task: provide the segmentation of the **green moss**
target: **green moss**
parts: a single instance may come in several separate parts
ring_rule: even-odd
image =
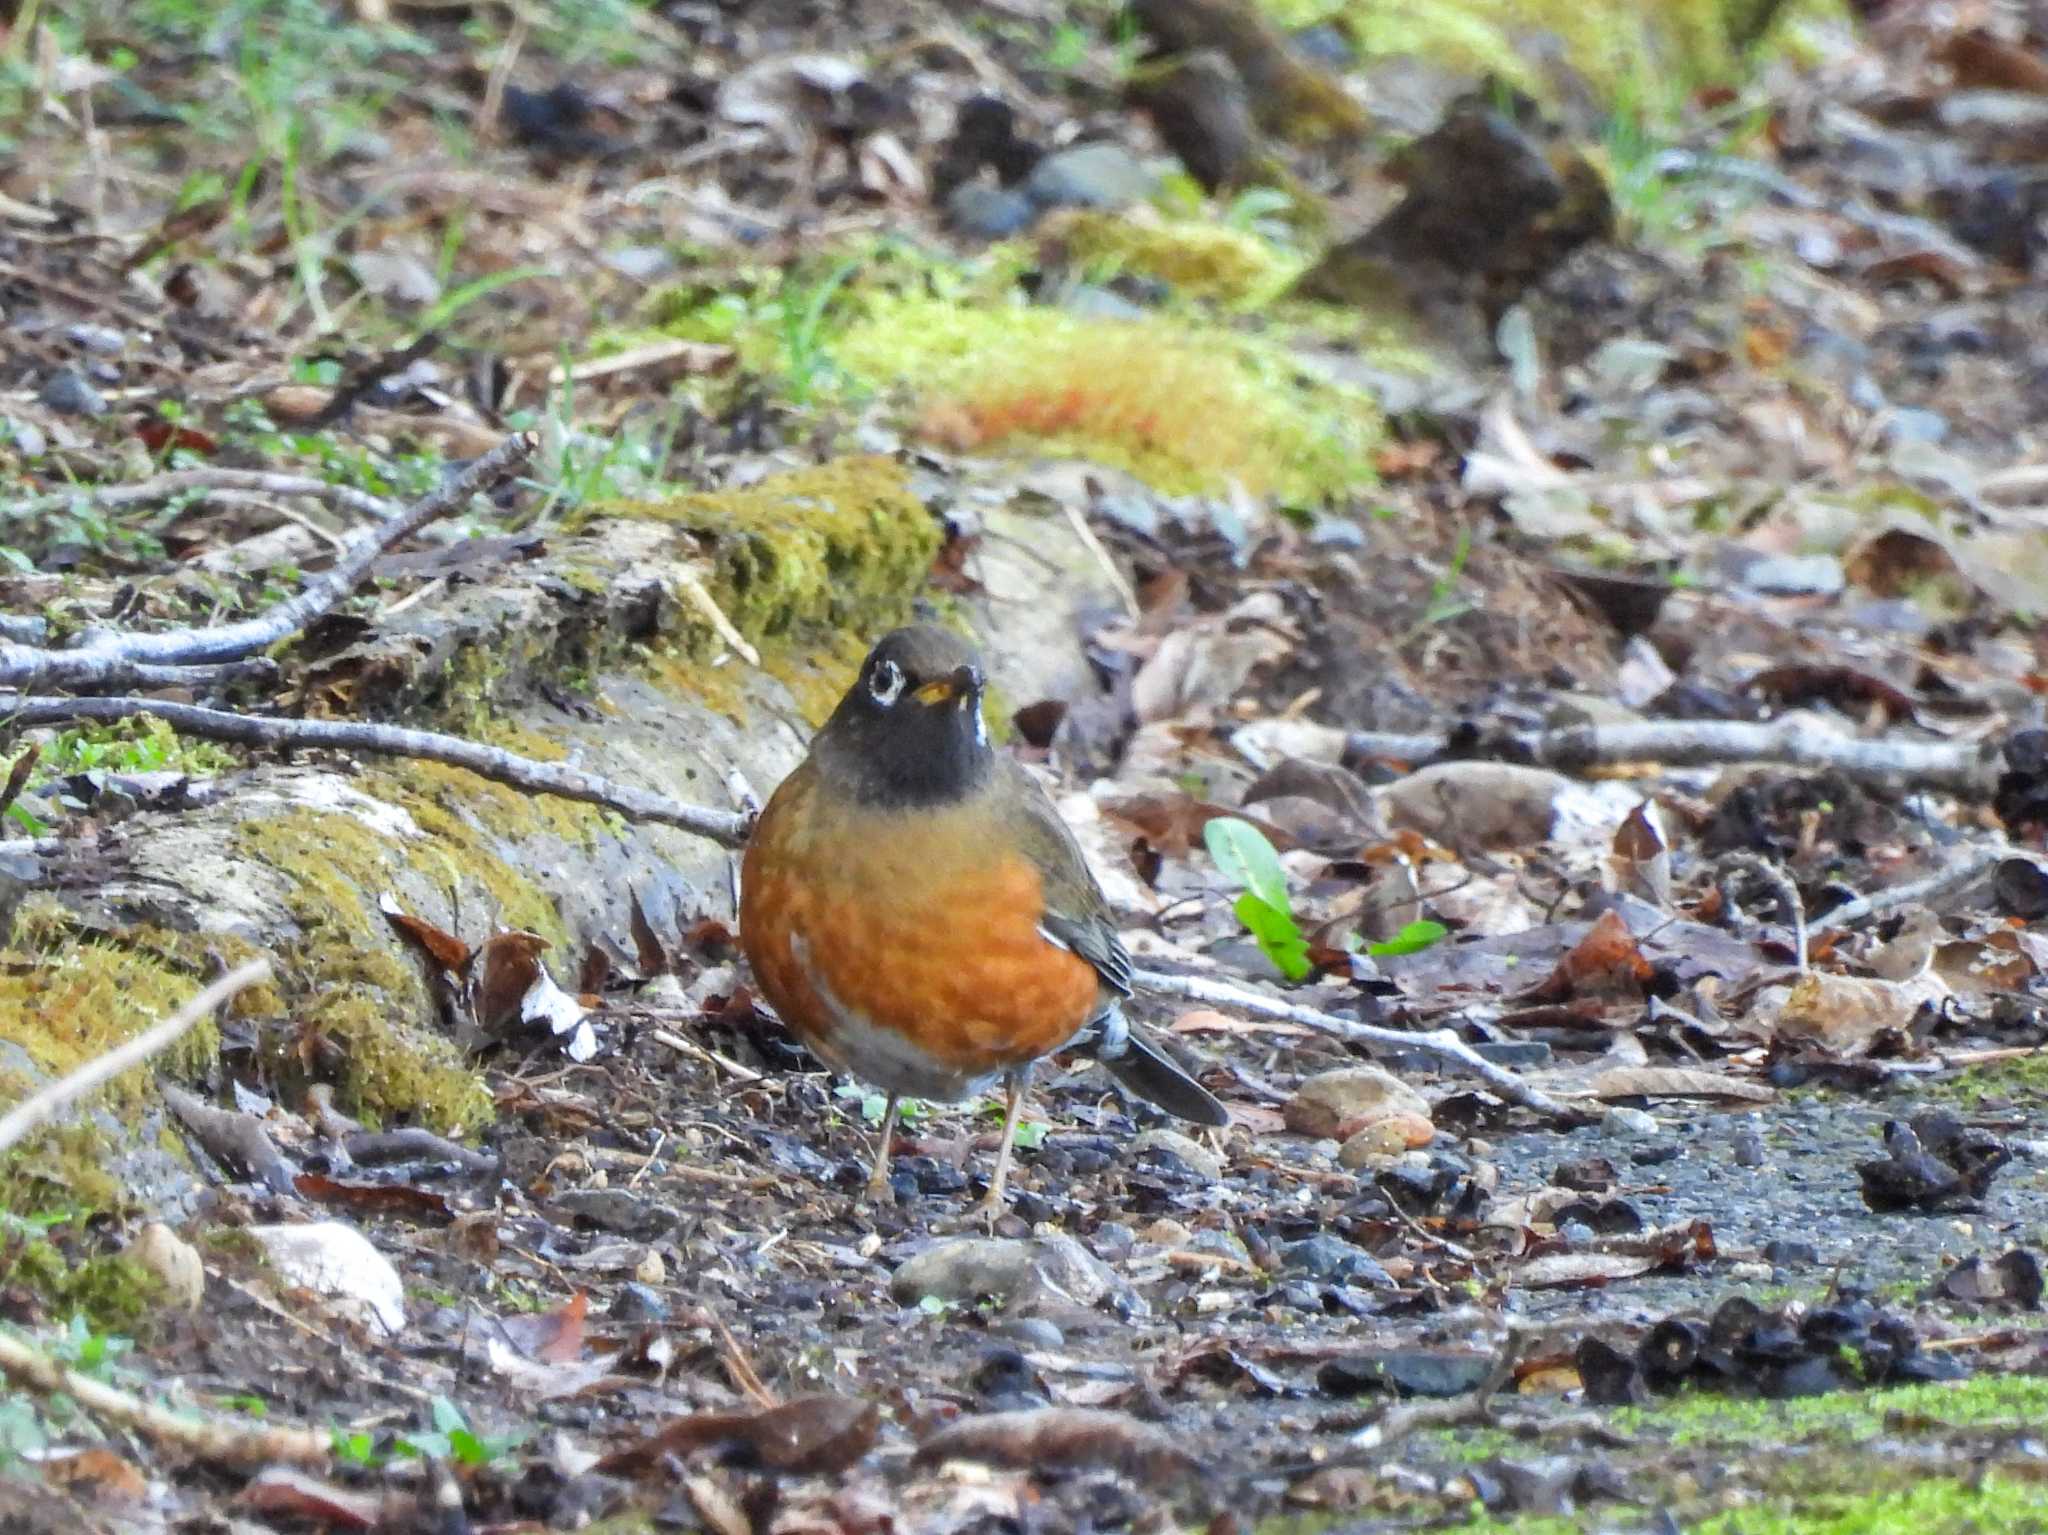
[[[132,1334],[150,1313],[162,1292],[161,1282],[138,1262],[117,1254],[68,1260],[51,1241],[14,1238],[0,1239],[0,1291],[15,1286],[34,1294],[53,1317],[64,1319],[80,1314],[100,1332]]]
[[[1345,28],[1365,58],[1417,57],[1476,74],[1490,73],[1540,95],[1550,84],[1520,41],[1534,35],[1557,39],[1571,68],[1603,91],[1617,96],[1659,77],[1675,90],[1734,78],[1744,50],[1769,28],[1781,7],[1776,0],[1669,0],[1647,7],[1635,0],[1410,0],[1394,5],[1381,0],[1262,0],[1267,10],[1289,27],[1333,20]]]
[[[68,915],[51,903],[27,902],[17,914],[10,948],[0,952],[0,1037],[20,1047],[41,1073],[57,1078],[100,1056],[175,1011],[202,987],[197,965],[184,965],[160,952],[105,937],[78,937]],[[210,1061],[218,1050],[218,1028],[204,1019],[153,1063],[122,1074],[101,1090],[104,1100],[120,1106],[140,1102],[155,1069],[192,1072]]]
[[[907,396],[925,434],[961,451],[1007,445],[1074,455],[1132,472],[1168,493],[1221,493],[1234,483],[1254,495],[1311,501],[1373,483],[1370,455],[1382,431],[1378,410],[1366,392],[1307,374],[1280,344],[1163,317],[1109,321],[1036,306],[977,307],[947,300],[885,296],[871,300],[866,315],[842,336],[835,351],[841,365],[873,386]]]
[[[1946,1097],[1967,1107],[1974,1108],[1990,1099],[2025,1104],[2048,1100],[2048,1053],[2036,1053],[2011,1060],[1962,1070],[1952,1077],[1929,1085],[1931,1096]]]
[[[1750,1506],[1728,1510],[1685,1526],[1696,1535],[2035,1535],[2048,1519],[2048,1487],[1995,1473],[1974,1479],[1917,1475],[1882,1490],[1824,1490],[1811,1486],[1771,1495]],[[1455,1535],[1577,1535],[1587,1527],[1577,1519],[1539,1517],[1500,1522],[1484,1516],[1455,1528]]]
[[[1841,1444],[1861,1443],[1881,1432],[1892,1421],[1927,1420],[1955,1429],[2023,1428],[2048,1419],[2048,1377],[1982,1374],[1955,1385],[1935,1384],[1866,1392],[1847,1391],[1782,1402],[1737,1399],[1704,1393],[1683,1395],[1652,1407],[1616,1411],[1615,1425],[1623,1434],[1658,1433],[1677,1446],[1782,1444],[1807,1440]]]
[[[706,588],[723,613],[749,642],[812,637],[821,630],[866,626],[879,615],[899,613],[909,594],[922,584],[942,538],[937,522],[909,488],[903,468],[886,458],[854,457],[775,476],[743,489],[687,494],[656,501],[596,503],[575,515],[577,523],[601,516],[626,516],[668,521],[701,539],[712,562]],[[683,632],[709,642],[716,633],[685,604],[682,616]]]
[[[1040,233],[1063,242],[1070,257],[1099,281],[1130,273],[1160,281],[1182,296],[1213,301],[1232,309],[1253,310],[1279,297],[1307,266],[1306,258],[1250,233],[1203,219],[1163,217],[1142,209],[1132,213],[1076,212],[1047,222]]]
[[[0,1157],[0,1212],[25,1218],[74,1212],[115,1210],[122,1204],[122,1186],[107,1169],[111,1148],[106,1135],[88,1120],[45,1126]],[[18,1100],[33,1085],[10,1074],[0,1077],[0,1103]]]
[[[410,1119],[450,1133],[474,1128],[492,1118],[491,1094],[451,1041],[431,1028],[432,1004],[419,963],[402,958],[374,903],[391,887],[402,862],[452,886],[475,870],[458,866],[454,854],[430,838],[403,850],[347,813],[302,808],[245,823],[234,832],[235,850],[277,870],[287,880],[286,906],[300,932],[288,950],[289,992],[299,1002],[293,1013],[308,1031],[335,1044],[343,1060],[341,1090],[350,1110],[373,1117]]]

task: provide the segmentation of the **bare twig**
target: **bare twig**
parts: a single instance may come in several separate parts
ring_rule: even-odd
[[[25,787],[30,776],[41,755],[41,746],[32,744],[17,757],[7,773],[4,784],[0,784],[0,815],[4,815]]]
[[[1585,1116],[1521,1081],[1512,1073],[1484,1059],[1449,1030],[1411,1032],[1363,1024],[1214,979],[1137,969],[1132,978],[1140,989],[1220,1008],[1233,1008],[1261,1017],[1294,1023],[1350,1042],[1372,1044],[1430,1055],[1477,1077],[1507,1100],[1557,1119],[1577,1119]]]
[[[258,959],[244,964],[203,989],[168,1018],[61,1079],[39,1090],[0,1118],[0,1152],[6,1151],[46,1120],[122,1072],[142,1063],[171,1045],[215,1009],[246,988],[266,980],[271,972],[268,960]]]
[[[1795,969],[1803,976],[1809,969],[1809,949],[1808,926],[1803,903],[1796,885],[1787,872],[1780,865],[1751,853],[1740,858],[1739,865],[1755,874],[1771,891],[1780,909],[1781,916],[1794,933]]]
[[[129,696],[82,698],[18,697],[0,694],[0,714],[22,725],[51,724],[81,719],[110,720],[150,712],[180,733],[253,747],[277,749],[323,748],[436,761],[524,791],[550,794],[614,810],[632,820],[670,825],[732,848],[744,844],[750,822],[747,816],[684,803],[661,794],[618,783],[561,763],[544,762],[447,734],[371,723],[271,718]]]
[[[1498,754],[1570,772],[1627,762],[1656,762],[1675,767],[1755,762],[1833,769],[1855,778],[1909,782],[1972,796],[1988,795],[1999,772],[1996,744],[1860,739],[1823,734],[1797,718],[1764,724],[1718,721],[1673,721],[1574,727],[1538,732],[1505,732],[1481,737]],[[1439,758],[1449,746],[1445,736],[1359,732],[1348,737],[1348,749],[1359,755],[1417,762]]]
[[[385,550],[514,473],[538,448],[538,438],[529,432],[514,435],[399,515],[357,536],[331,569],[309,581],[299,592],[247,620],[205,628],[139,633],[103,630],[89,631],[77,646],[59,651],[0,644],[0,685],[20,687],[33,677],[40,686],[94,686],[123,667],[144,664],[186,665],[241,660],[290,636],[346,599]]]
[[[1511,1329],[1485,1380],[1470,1393],[1443,1401],[1394,1405],[1376,1421],[1352,1436],[1347,1447],[1354,1453],[1378,1454],[1387,1446],[1420,1430],[1452,1427],[1473,1422],[1483,1422],[1491,1416],[1493,1398],[1511,1379],[1525,1342],[1522,1333]]]
[[[75,485],[16,503],[12,509],[15,515],[35,515],[62,510],[83,502],[105,507],[157,502],[190,492],[230,492],[309,497],[383,521],[400,515],[400,504],[362,490],[309,477],[275,472],[209,467],[170,472],[139,481],[102,485]]]
[[[1814,932],[1831,932],[1898,907],[1919,904],[1929,905],[1954,896],[1990,872],[2013,851],[2007,846],[1976,849],[1947,870],[1918,881],[1885,889],[1849,902],[1826,913],[1810,923]]]
[[[331,1435],[306,1428],[252,1423],[248,1418],[230,1419],[171,1410],[68,1368],[21,1338],[0,1329],[0,1373],[20,1387],[46,1396],[63,1394],[96,1417],[126,1426],[157,1442],[177,1447],[209,1463],[257,1467],[281,1461],[322,1465],[330,1458]]]
[[[278,1148],[263,1123],[253,1114],[219,1108],[168,1081],[160,1085],[161,1096],[179,1122],[218,1163],[247,1172],[277,1194],[293,1194],[299,1169]]]

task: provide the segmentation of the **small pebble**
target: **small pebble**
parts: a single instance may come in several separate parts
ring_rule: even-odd
[[[648,1285],[637,1282],[630,1282],[621,1286],[609,1309],[609,1314],[614,1320],[632,1322],[657,1322],[666,1320],[671,1312],[668,1304],[662,1296]]]
[[[1746,1125],[1737,1129],[1732,1139],[1733,1158],[1737,1166],[1748,1168],[1761,1167],[1765,1160],[1765,1150],[1761,1134],[1753,1125]]]
[[[1603,1135],[1627,1138],[1643,1137],[1658,1134],[1660,1127],[1655,1117],[1647,1111],[1627,1106],[1610,1107],[1603,1115],[1599,1127]]]
[[[1021,1316],[1007,1317],[998,1320],[990,1329],[992,1334],[1008,1338],[1023,1347],[1048,1350],[1062,1348],[1065,1343],[1064,1333],[1056,1324],[1042,1317]]]
[[[45,406],[61,414],[100,416],[108,411],[108,402],[77,370],[63,368],[50,375],[43,385],[38,397]]]
[[[1594,1242],[1596,1234],[1591,1227],[1580,1221],[1574,1220],[1565,1223],[1558,1231],[1559,1238],[1570,1248],[1581,1249],[1588,1247]]]

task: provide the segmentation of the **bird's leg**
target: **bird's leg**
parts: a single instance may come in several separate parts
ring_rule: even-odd
[[[1016,1131],[1033,1072],[1033,1063],[1027,1063],[1009,1072],[1006,1078],[1007,1105],[1005,1121],[988,1191],[980,1205],[978,1213],[991,1224],[1006,1210],[1004,1194]]]
[[[889,1176],[890,1157],[894,1130],[899,1112],[899,1097],[894,1093],[889,1093],[881,1122],[875,1158],[867,1185],[866,1198],[878,1204],[893,1201],[893,1192]]]

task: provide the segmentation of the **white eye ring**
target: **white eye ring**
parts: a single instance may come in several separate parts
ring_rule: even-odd
[[[870,676],[869,686],[871,697],[881,707],[890,707],[901,694],[906,680],[903,671],[893,662],[885,659],[877,663]]]

